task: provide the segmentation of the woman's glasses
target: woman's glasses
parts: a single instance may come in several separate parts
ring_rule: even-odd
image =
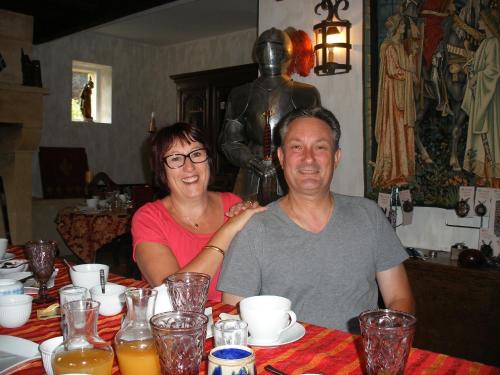
[[[207,150],[204,148],[199,148],[201,149],[196,149],[187,154],[174,154],[168,155],[163,158],[163,162],[171,169],[176,169],[182,167],[185,163],[188,156],[192,163],[200,163],[205,162],[208,158]]]

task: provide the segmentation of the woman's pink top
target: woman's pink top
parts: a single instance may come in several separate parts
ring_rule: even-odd
[[[138,244],[145,242],[152,242],[161,244],[167,246],[175,256],[180,267],[182,268],[198,255],[202,249],[212,237],[214,233],[206,234],[197,234],[189,231],[176,222],[160,200],[156,200],[141,207],[134,215],[132,221],[132,227],[134,259],[135,261],[135,251]],[[231,206],[241,201],[239,197],[231,193],[224,192],[220,194],[223,205],[223,212],[226,213]],[[222,293],[215,289],[219,277],[220,267],[211,281],[208,294],[208,299],[212,300],[221,301]],[[229,219],[224,215],[224,223]]]

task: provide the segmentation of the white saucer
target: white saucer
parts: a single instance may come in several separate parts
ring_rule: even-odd
[[[3,261],[12,259],[16,256],[12,253],[8,252],[6,252],[3,257],[2,260]]]
[[[306,332],[305,327],[301,324],[297,322],[292,327],[285,331],[281,334],[279,339],[277,342],[269,343],[260,343],[257,341],[253,340],[251,336],[248,339],[248,345],[254,346],[267,347],[272,347],[285,345],[296,341],[300,339],[304,336]]]
[[[0,275],[0,279],[8,279],[21,280],[26,279],[32,276],[34,274],[33,273],[28,271],[25,271],[21,272],[15,272],[7,274]]]

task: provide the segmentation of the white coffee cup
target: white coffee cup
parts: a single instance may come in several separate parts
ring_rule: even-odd
[[[8,245],[8,240],[5,238],[0,238],[0,260],[2,260],[6,252]]]
[[[156,314],[169,311],[173,311],[173,309],[170,297],[167,288],[165,284],[160,285],[154,288],[154,290],[158,291],[154,310],[154,314]]]
[[[296,323],[296,315],[291,309],[291,301],[284,297],[268,295],[263,295],[244,298],[240,303],[240,313],[243,320],[247,322],[250,340],[253,345],[258,345],[271,344],[279,341],[281,333],[290,328]]]
[[[98,204],[98,198],[90,198],[86,200],[86,201],[87,206],[90,208],[96,209]]]

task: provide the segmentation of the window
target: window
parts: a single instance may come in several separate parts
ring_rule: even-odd
[[[100,123],[111,123],[112,113],[111,103],[112,93],[112,69],[110,66],[78,61],[74,60],[72,64],[72,86],[71,109],[71,120],[74,122],[81,122],[86,121]],[[92,120],[85,120],[81,109],[82,93],[90,78],[93,83],[92,93],[90,96],[90,107]]]

